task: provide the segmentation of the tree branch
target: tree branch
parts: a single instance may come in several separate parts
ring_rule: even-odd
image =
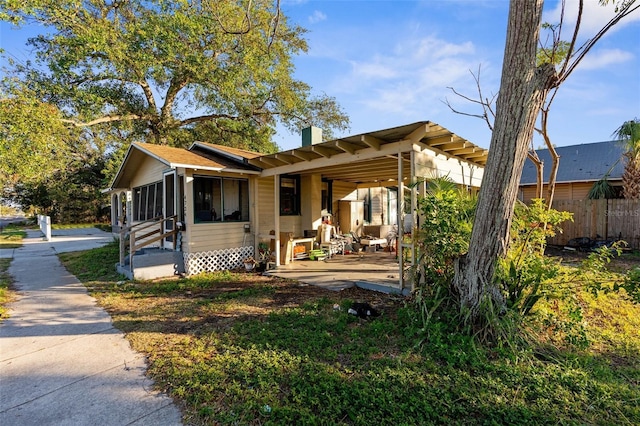
[[[623,3],[620,10],[616,14],[593,38],[588,40],[578,51],[578,53],[574,61],[567,65],[562,74],[559,73],[556,85],[559,85],[567,79],[570,74],[574,71],[577,66],[584,58],[589,51],[610,29],[622,19],[629,15],[640,8],[640,4],[633,7],[635,0],[627,3]]]
[[[70,124],[76,127],[88,127],[99,124],[120,121],[134,120],[138,120],[146,118],[146,117],[142,115],[132,114],[126,115],[109,115],[105,116],[86,122],[79,122],[75,120],[65,119],[60,120],[64,123]]]
[[[465,113],[454,109],[447,99],[443,102],[455,113],[467,116],[483,119],[491,131],[493,130],[493,121],[495,118],[495,113],[491,106],[495,101],[497,94],[493,95],[491,99],[487,98],[485,99],[483,95],[480,80],[481,67],[479,64],[477,75],[470,71],[469,71],[474,79],[478,93],[478,100],[464,95],[458,92],[453,87],[447,87],[456,95],[470,102],[481,105],[483,111],[482,115],[478,114]]]
[[[180,126],[184,126],[195,123],[202,122],[210,121],[222,118],[232,120],[239,120],[240,117],[227,114],[212,114],[208,115],[204,115],[196,117],[191,117],[180,121],[179,124]]]

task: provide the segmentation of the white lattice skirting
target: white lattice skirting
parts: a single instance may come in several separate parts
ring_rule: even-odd
[[[188,253],[183,253],[186,275],[194,275],[203,272],[211,272],[221,270],[228,270],[237,268],[242,266],[245,258],[254,256],[254,246],[241,247],[202,252]]]

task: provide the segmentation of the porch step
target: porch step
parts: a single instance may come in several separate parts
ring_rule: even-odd
[[[182,252],[179,252],[157,248],[145,248],[137,252],[132,258],[132,264],[130,269],[128,264],[124,266],[118,265],[118,271],[124,274],[130,279],[143,280],[147,280],[170,277],[181,274],[185,272],[183,256]]]

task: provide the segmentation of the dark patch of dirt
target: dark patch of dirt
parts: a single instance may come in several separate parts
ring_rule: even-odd
[[[568,250],[561,246],[548,246],[545,253],[549,256],[556,257],[562,259],[563,264],[573,265],[577,266],[581,262],[586,259],[592,253],[576,250]],[[609,266],[612,271],[624,273],[629,270],[640,266],[640,253],[629,251],[623,251],[622,255],[613,257]]]

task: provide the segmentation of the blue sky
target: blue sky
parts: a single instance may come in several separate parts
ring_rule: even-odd
[[[443,102],[447,98],[458,110],[477,114],[477,107],[453,94],[448,86],[474,99],[478,94],[471,72],[481,67],[481,84],[485,97],[496,93],[499,87],[508,10],[508,0],[281,0],[282,10],[289,20],[307,29],[308,53],[295,59],[295,77],[311,85],[313,93],[334,96],[351,119],[351,129],[340,136],[364,133],[424,120],[435,122],[482,147],[489,148],[490,132],[483,121],[453,113]],[[553,143],[559,146],[610,140],[613,132],[622,122],[640,116],[640,9],[601,40],[561,88],[551,108],[549,130]],[[36,33],[33,28],[17,31],[9,29],[7,23],[0,23],[0,45],[11,55],[21,60],[29,58],[23,41]],[[581,43],[593,36],[612,15],[612,7],[600,7],[597,0],[586,0]],[[275,140],[283,150],[300,146],[301,135],[280,130]],[[545,22],[557,22],[559,1],[546,0]],[[567,0],[568,22],[577,9],[577,0]],[[541,146],[544,142],[536,135],[535,146]]]
[[[311,85],[315,93],[325,93],[336,98],[351,119],[351,129],[346,134],[359,134],[423,120],[430,120],[487,149],[492,135],[482,120],[453,113],[443,102],[446,98],[459,110],[476,113],[478,108],[454,95],[447,86],[476,99],[477,90],[470,70],[476,72],[481,65],[481,85],[486,96],[497,92],[500,80],[508,11],[508,0],[371,1],[347,0],[282,0],[283,10],[290,20],[308,29],[309,54],[296,59],[296,77]],[[552,106],[549,121],[550,136],[557,146],[611,140],[611,135],[622,122],[640,116],[640,11],[636,11],[633,17],[621,23],[595,47],[561,88]],[[599,7],[597,0],[586,0],[582,41],[593,36],[612,15],[612,8]],[[284,149],[299,146],[300,136],[281,132],[276,142]],[[546,0],[545,22],[557,22],[559,2]],[[577,0],[567,0],[567,12],[577,10]],[[543,145],[542,138],[534,141],[536,146]]]

